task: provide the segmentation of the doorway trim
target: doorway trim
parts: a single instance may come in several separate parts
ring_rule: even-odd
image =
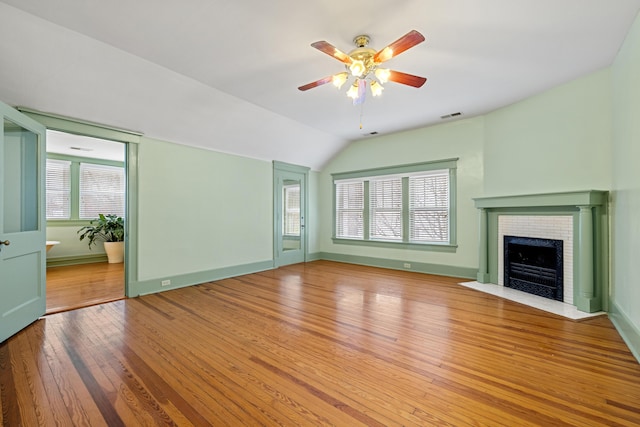
[[[138,275],[137,251],[138,245],[138,231],[137,227],[138,215],[138,146],[143,133],[120,129],[104,125],[30,109],[23,107],[16,107],[17,110],[44,125],[47,129],[124,143],[126,152],[125,162],[126,172],[125,241],[125,287],[124,292],[126,297],[130,297],[130,285],[136,282]]]
[[[302,166],[276,161],[273,161],[273,223],[274,227],[273,242],[273,249],[274,267],[277,268],[283,265],[287,265],[292,263],[283,257],[284,253],[282,247],[281,239],[282,229],[281,213],[282,199],[282,182],[287,175],[296,174],[303,177],[301,188],[302,197],[301,204],[304,213],[301,228],[302,246],[301,244],[302,258],[302,262],[306,262],[308,254],[308,220],[307,222],[309,207],[308,194],[309,168]]]

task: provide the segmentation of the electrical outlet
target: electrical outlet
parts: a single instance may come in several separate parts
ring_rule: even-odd
[[[409,263],[404,263],[404,268],[408,268],[407,269],[411,268],[411,264]]]
[[[162,286],[167,286],[171,285],[171,280],[162,280],[161,285]]]

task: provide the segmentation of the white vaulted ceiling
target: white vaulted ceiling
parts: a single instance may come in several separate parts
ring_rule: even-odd
[[[319,169],[351,141],[369,137],[370,132],[385,134],[442,122],[441,116],[458,112],[465,118],[485,113],[610,65],[640,7],[640,0],[377,0],[345,2],[337,0],[310,1],[134,0],[4,0],[0,2],[0,101],[140,132],[149,137],[266,160],[279,160]],[[352,40],[358,34],[369,34],[373,48],[378,50],[414,28],[426,36],[426,41],[387,62],[390,68],[426,77],[429,81],[419,89],[387,82],[382,98],[368,98],[362,110],[329,84],[301,93],[296,87],[343,70],[343,64],[309,46],[314,41],[325,40],[346,52],[354,48]]]

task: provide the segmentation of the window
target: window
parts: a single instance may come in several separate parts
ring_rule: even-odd
[[[431,246],[455,247],[455,177],[457,158],[441,161],[397,166],[379,169],[333,174],[335,207],[334,240],[338,243],[367,244],[377,246],[399,246],[415,248],[423,248]]]
[[[46,212],[47,220],[85,220],[97,218],[100,213],[124,216],[125,210],[125,169],[121,162],[92,159],[53,154],[49,153],[46,164]]]
[[[79,215],[80,219],[90,219],[97,218],[100,213],[105,214],[114,214],[120,216],[124,216],[125,197],[125,179],[124,168],[111,166],[87,163],[80,163],[79,196]]]
[[[300,236],[300,184],[298,183],[293,185],[287,185],[283,186],[283,234],[290,236]]]
[[[355,239],[364,239],[363,215],[364,211],[364,181],[357,181],[355,182],[339,182],[335,184],[336,216],[336,236]]]
[[[401,241],[403,232],[402,223],[402,183],[401,178],[394,178],[390,179],[372,179],[369,186],[370,192],[370,238],[375,239],[392,240]]]
[[[409,216],[410,240],[417,242],[449,242],[449,175],[447,170],[433,172],[428,174],[409,177]]]
[[[47,219],[69,219],[71,215],[71,161],[47,159],[46,164],[46,215]]]

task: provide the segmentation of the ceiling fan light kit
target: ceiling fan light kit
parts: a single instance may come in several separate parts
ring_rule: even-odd
[[[424,36],[414,29],[379,51],[368,47],[370,39],[368,35],[359,35],[354,38],[355,48],[347,54],[325,41],[318,41],[310,45],[345,64],[346,71],[329,76],[299,87],[298,90],[305,91],[331,82],[339,90],[348,80],[353,79],[347,91],[347,96],[352,99],[354,105],[363,104],[366,93],[366,87],[369,86],[372,96],[380,96],[384,89],[383,85],[389,81],[419,88],[426,82],[426,78],[378,67],[384,62],[394,57],[425,40]]]
[[[343,73],[339,73],[332,76],[332,82],[335,87],[339,89],[344,85],[348,78],[348,73],[346,72],[341,72]]]

